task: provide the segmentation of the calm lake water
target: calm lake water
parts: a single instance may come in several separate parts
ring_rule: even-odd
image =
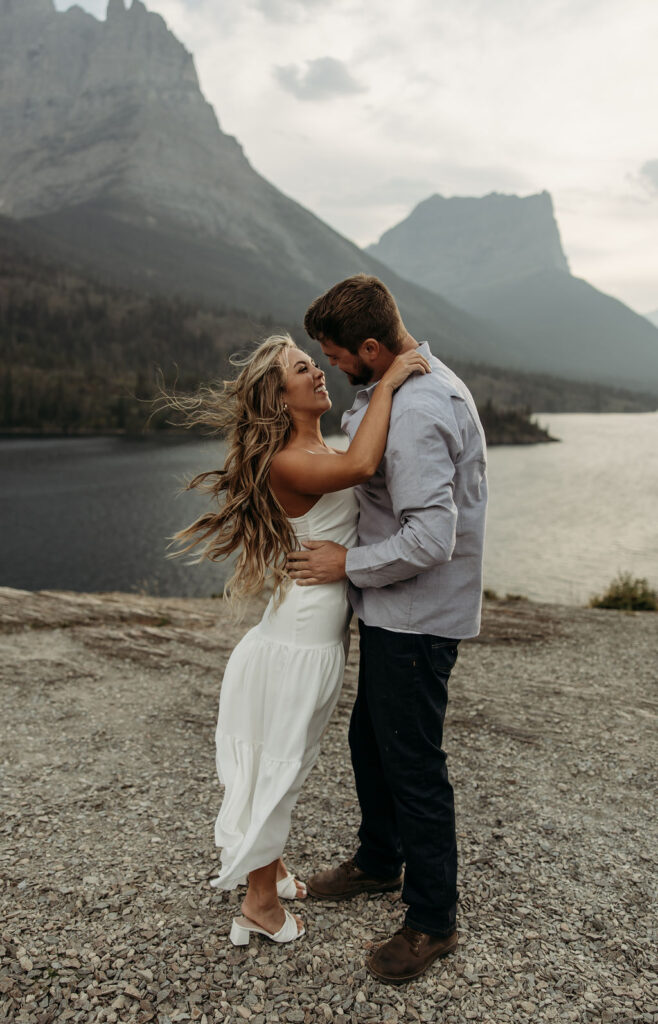
[[[205,508],[205,500],[196,494],[178,493],[187,476],[222,464],[220,443],[171,439],[84,438],[80,439],[0,439],[0,585],[29,589],[122,590],[168,595],[206,596],[221,592],[227,569],[220,565],[191,566],[165,557],[166,539]],[[658,413],[650,414],[553,414],[539,417],[561,444],[494,448],[490,452],[490,507],[484,584],[502,594],[511,592],[553,602],[584,604],[591,593],[602,589],[619,570],[628,570],[658,586]]]

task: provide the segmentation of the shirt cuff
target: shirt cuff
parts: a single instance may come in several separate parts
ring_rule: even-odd
[[[362,547],[356,547],[348,549],[346,556],[345,569],[346,574],[351,583],[355,586],[361,588],[367,587],[376,572],[373,567],[367,564],[367,546]]]

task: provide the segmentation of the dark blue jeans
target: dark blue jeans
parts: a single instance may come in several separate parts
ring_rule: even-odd
[[[362,818],[356,864],[369,875],[382,879],[396,876],[406,863],[402,898],[408,905],[406,924],[420,931],[442,937],[455,930],[457,893],[457,855],[453,791],[448,776],[442,737],[448,694],[448,679],[457,658],[459,641],[436,636],[397,633],[360,623],[360,664],[357,696],[351,717],[349,740]]]

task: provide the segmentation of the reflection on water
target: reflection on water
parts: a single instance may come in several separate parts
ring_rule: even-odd
[[[84,591],[139,590],[166,595],[207,596],[222,590],[227,568],[222,565],[187,566],[183,559],[166,559],[167,538],[207,507],[206,499],[194,493],[178,493],[187,477],[221,465],[222,447],[218,442],[165,439],[84,438],[0,440],[0,527],[1,533],[0,584],[27,589],[70,589]],[[658,414],[564,414],[539,417],[563,444],[497,448],[490,450],[490,505],[485,566],[485,584],[501,593],[516,592],[541,600],[584,603],[592,592],[605,586],[620,568],[648,578],[658,586]]]
[[[538,418],[562,444],[494,448],[489,452],[491,497],[485,565],[485,585],[504,593],[517,591],[537,600],[584,604],[593,592],[603,590],[620,569],[649,579],[653,586],[658,586],[658,413],[646,414],[550,414]]]

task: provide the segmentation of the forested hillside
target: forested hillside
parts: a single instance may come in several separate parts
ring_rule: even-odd
[[[289,330],[302,346],[317,350],[300,327],[227,309],[207,309],[185,299],[157,297],[108,286],[66,268],[57,267],[30,253],[7,232],[0,234],[0,430],[6,433],[29,431],[51,433],[131,432],[168,427],[166,414],[160,413],[149,419],[160,370],[169,387],[175,382],[179,391],[191,390],[201,381],[221,378],[230,371],[229,354],[249,349],[259,339],[276,330]],[[453,365],[471,387],[481,408],[490,443],[541,440],[543,435],[530,423],[529,408],[638,409],[655,407],[651,398],[618,392],[465,363]],[[342,373],[327,370],[334,408],[323,422],[327,431],[337,429],[341,411],[351,403],[353,392]]]
[[[104,285],[67,270],[56,269],[7,246],[0,253],[0,425],[1,429],[69,433],[143,430],[151,410],[146,401],[155,393],[159,367],[169,385],[176,379],[179,390],[191,389],[200,381],[220,377],[228,371],[228,354],[249,347],[257,338],[271,332],[271,323],[227,310],[205,310],[185,300],[142,295]],[[164,416],[155,416],[150,426],[163,427]]]

